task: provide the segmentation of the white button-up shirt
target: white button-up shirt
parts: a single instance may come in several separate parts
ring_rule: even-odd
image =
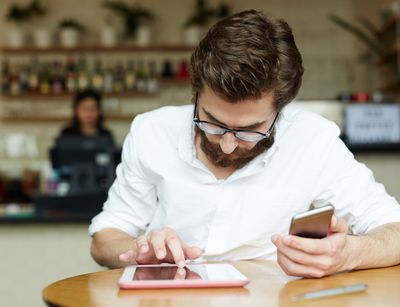
[[[122,160],[116,171],[117,177],[110,190],[102,212],[93,219],[88,231],[91,235],[104,228],[117,228],[134,237],[152,230],[167,227],[174,229],[186,244],[200,247],[204,252],[204,258],[208,260],[271,259],[276,258],[276,249],[270,238],[275,233],[288,233],[291,217],[296,213],[307,210],[312,203],[317,207],[330,203],[334,205],[336,215],[345,219],[354,234],[363,234],[382,224],[400,221],[400,207],[394,198],[387,194],[383,186],[375,181],[372,173],[364,164],[358,163],[340,139],[338,126],[316,114],[288,106],[283,109],[276,125],[275,143],[272,147],[224,180],[218,180],[196,156],[194,141],[193,106],[178,107],[166,107],[137,116],[134,121],[123,145]]]

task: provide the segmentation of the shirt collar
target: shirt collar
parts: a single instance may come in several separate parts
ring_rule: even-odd
[[[179,136],[178,149],[179,154],[182,160],[189,163],[195,159],[196,154],[194,140],[195,133],[194,132],[193,115],[194,109],[194,105],[188,109],[190,110],[184,120],[184,124],[181,131]]]

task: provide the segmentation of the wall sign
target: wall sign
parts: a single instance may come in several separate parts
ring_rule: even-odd
[[[387,144],[400,143],[400,105],[394,104],[359,105],[355,104],[351,104],[346,107],[345,116],[345,131],[347,142],[350,144]]]

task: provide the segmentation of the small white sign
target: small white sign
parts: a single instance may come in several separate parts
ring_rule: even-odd
[[[346,107],[345,122],[345,131],[348,142],[352,144],[377,144],[400,143],[400,105],[392,104],[368,105],[361,105],[351,104]]]

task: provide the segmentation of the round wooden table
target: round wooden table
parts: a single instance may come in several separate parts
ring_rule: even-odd
[[[319,279],[296,279],[286,276],[275,263],[267,261],[243,261],[231,263],[252,281],[245,288],[207,289],[188,289],[130,290],[120,290],[117,285],[122,269],[104,271],[77,276],[58,281],[50,285],[43,290],[43,299],[50,306],[114,306],[166,307],[229,306],[321,306],[327,307],[350,306],[370,307],[377,306],[400,306],[400,266],[387,268],[343,273]],[[311,300],[293,302],[293,298],[298,295],[307,292],[348,285],[356,283],[364,283],[368,284],[368,290],[364,292]]]

